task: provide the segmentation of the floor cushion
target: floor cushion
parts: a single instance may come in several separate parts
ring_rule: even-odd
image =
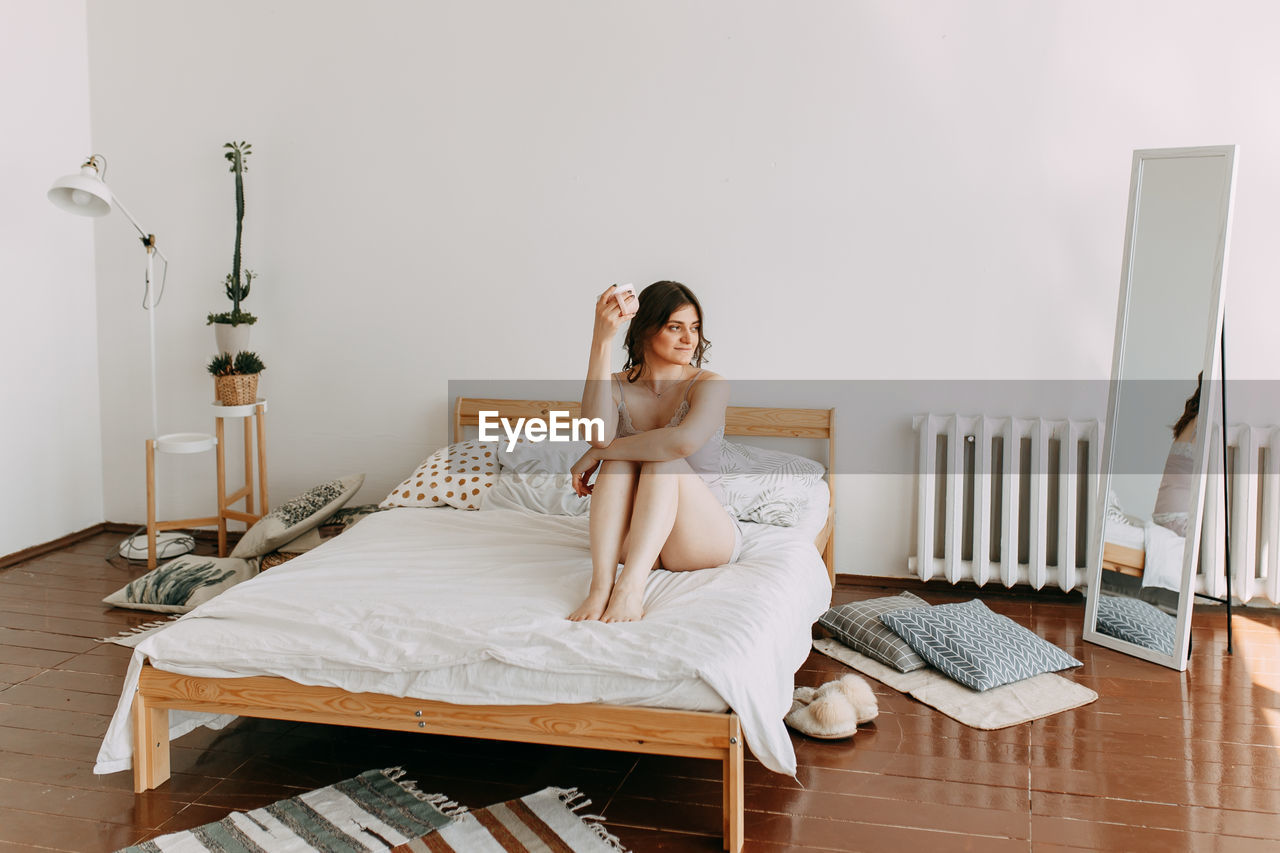
[[[921,657],[958,682],[980,691],[1045,673],[1082,665],[1079,661],[1012,620],[991,611],[978,599],[969,602],[898,610],[881,614],[880,619],[908,642]]]

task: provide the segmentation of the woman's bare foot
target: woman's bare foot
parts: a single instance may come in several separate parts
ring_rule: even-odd
[[[629,584],[616,584],[613,590],[606,609],[600,618],[602,622],[611,623],[639,621],[643,615],[643,586],[636,589]]]
[[[597,592],[593,590],[576,610],[566,618],[570,621],[587,621],[600,620],[608,604],[610,597],[609,591]]]

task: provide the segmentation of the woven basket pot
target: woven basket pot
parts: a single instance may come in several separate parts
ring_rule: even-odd
[[[232,375],[215,377],[216,398],[222,405],[229,406],[248,405],[256,402],[259,374],[250,374],[248,375]]]

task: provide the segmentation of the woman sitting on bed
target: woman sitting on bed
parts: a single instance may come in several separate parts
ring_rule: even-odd
[[[597,300],[589,366],[580,415],[604,420],[604,436],[571,469],[573,489],[580,495],[592,495],[589,526],[593,572],[588,595],[569,620],[634,621],[642,618],[645,581],[653,568],[684,572],[732,563],[742,543],[736,520],[725,511],[719,457],[730,387],[723,378],[700,367],[709,343],[702,334],[702,310],[692,291],[681,283],[661,280],[640,292],[638,310],[631,296],[625,315],[611,286]],[[635,312],[625,337],[626,359],[622,372],[610,374],[610,355],[615,336],[631,311]],[[598,467],[594,484],[587,483]]]
[[[1196,391],[1185,401],[1183,413],[1172,428],[1174,436],[1166,462],[1153,510],[1152,521],[1170,530],[1185,538],[1188,527],[1191,492],[1194,481],[1194,452],[1202,379],[1202,373],[1198,377]]]

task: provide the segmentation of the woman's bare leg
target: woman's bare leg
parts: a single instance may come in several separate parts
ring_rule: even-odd
[[[685,459],[641,463],[631,515],[624,569],[618,577],[601,620],[607,622],[637,621],[643,614],[643,594],[647,576],[660,557],[664,568],[675,571],[698,569],[721,565],[731,557],[734,541],[732,522],[704,481],[690,469]]]
[[[590,547],[593,569],[591,584],[586,600],[567,618],[572,621],[595,620],[600,619],[608,603],[622,552],[623,542],[628,532],[640,464],[632,461],[607,460],[602,463],[592,490],[589,524]]]

